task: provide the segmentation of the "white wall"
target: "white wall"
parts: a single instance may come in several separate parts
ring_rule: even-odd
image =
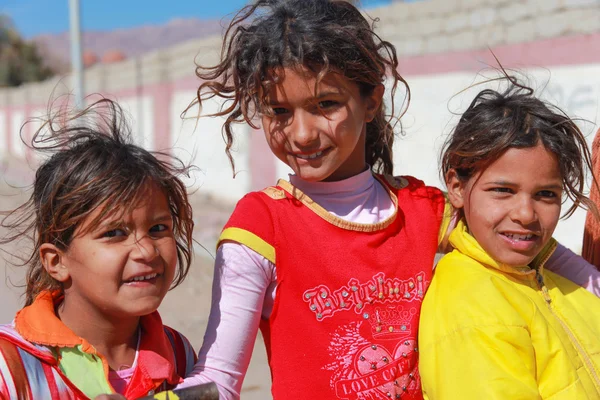
[[[193,174],[191,183],[203,192],[235,202],[250,190],[249,143],[250,127],[245,124],[234,126],[235,141],[232,150],[235,160],[236,176],[235,180],[228,159],[225,154],[225,143],[222,137],[221,128],[226,118],[218,117],[210,118],[206,117],[196,118],[198,111],[197,107],[190,109],[182,120],[181,114],[196,96],[196,91],[181,91],[175,93],[171,105],[172,134],[174,153],[185,162],[191,161],[200,169]],[[202,115],[208,115],[217,111],[221,104],[215,100],[211,100],[204,103]]]
[[[153,118],[154,112],[154,102],[152,96],[142,96],[138,97],[132,97],[116,98],[123,109],[130,125],[134,138],[135,143],[149,150],[154,150],[154,122]]]
[[[453,73],[433,76],[414,76],[406,78],[411,88],[412,98],[409,110],[403,119],[406,136],[397,139],[394,151],[395,173],[413,175],[432,185],[442,187],[439,176],[439,153],[446,137],[458,120],[458,116],[453,116],[451,112],[460,113],[466,108],[482,86],[475,87],[461,94],[459,92],[473,84],[477,80],[474,73]],[[546,99],[562,108],[570,117],[584,119],[577,122],[591,144],[600,120],[600,65],[580,65],[576,66],[555,67],[551,69],[533,68],[524,71],[531,80],[530,84]],[[555,235],[559,241],[576,251],[580,251],[581,247],[585,214],[584,210],[578,210],[571,218],[560,222]],[[563,209],[567,209],[571,204],[564,204]]]

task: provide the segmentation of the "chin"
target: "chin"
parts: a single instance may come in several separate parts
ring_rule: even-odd
[[[306,181],[313,182],[319,182],[324,181],[331,175],[323,174],[322,174],[316,171],[299,171],[294,173],[301,178]]]
[[[528,265],[532,262],[535,256],[516,255],[507,256],[496,258],[496,260],[503,264],[505,264],[511,267],[520,267]]]
[[[158,299],[156,300],[140,300],[136,301],[128,306],[126,310],[127,313],[133,316],[139,317],[147,315],[152,313],[158,309],[161,303],[162,299]]]

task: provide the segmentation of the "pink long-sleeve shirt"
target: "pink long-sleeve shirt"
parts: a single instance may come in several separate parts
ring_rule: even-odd
[[[215,263],[211,311],[198,361],[192,373],[180,387],[185,387],[213,381],[217,384],[221,399],[239,399],[242,383],[250,361],[261,318],[266,320],[270,317],[276,292],[276,270],[274,265],[262,256],[243,245],[226,241],[218,247]],[[394,206],[386,190],[373,176],[369,170],[345,180],[334,182],[307,182],[291,174],[290,182],[329,212],[348,221],[362,223],[378,223],[393,214]],[[567,278],[600,296],[600,273],[592,266],[560,244],[546,265],[547,268]]]

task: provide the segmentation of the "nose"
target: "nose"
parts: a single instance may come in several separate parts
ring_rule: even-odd
[[[313,147],[319,138],[319,132],[318,127],[312,115],[304,110],[296,112],[289,127],[291,135],[291,140],[293,141],[294,145],[301,149]]]
[[[159,251],[155,244],[154,240],[147,235],[145,235],[135,241],[134,245],[135,247],[132,251],[132,258],[141,261],[145,262],[149,262],[155,259],[159,255]]]
[[[517,198],[512,210],[511,215],[511,219],[516,222],[520,223],[521,225],[525,226],[534,222],[537,221],[537,215],[534,204],[534,200],[529,196],[524,195]]]

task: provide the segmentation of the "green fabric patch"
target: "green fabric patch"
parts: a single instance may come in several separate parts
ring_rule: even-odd
[[[108,382],[104,372],[104,368],[100,357],[92,354],[86,353],[81,350],[81,345],[74,347],[58,348],[59,360],[59,368],[71,382],[87,396],[92,399],[101,394],[114,393],[114,390]]]

